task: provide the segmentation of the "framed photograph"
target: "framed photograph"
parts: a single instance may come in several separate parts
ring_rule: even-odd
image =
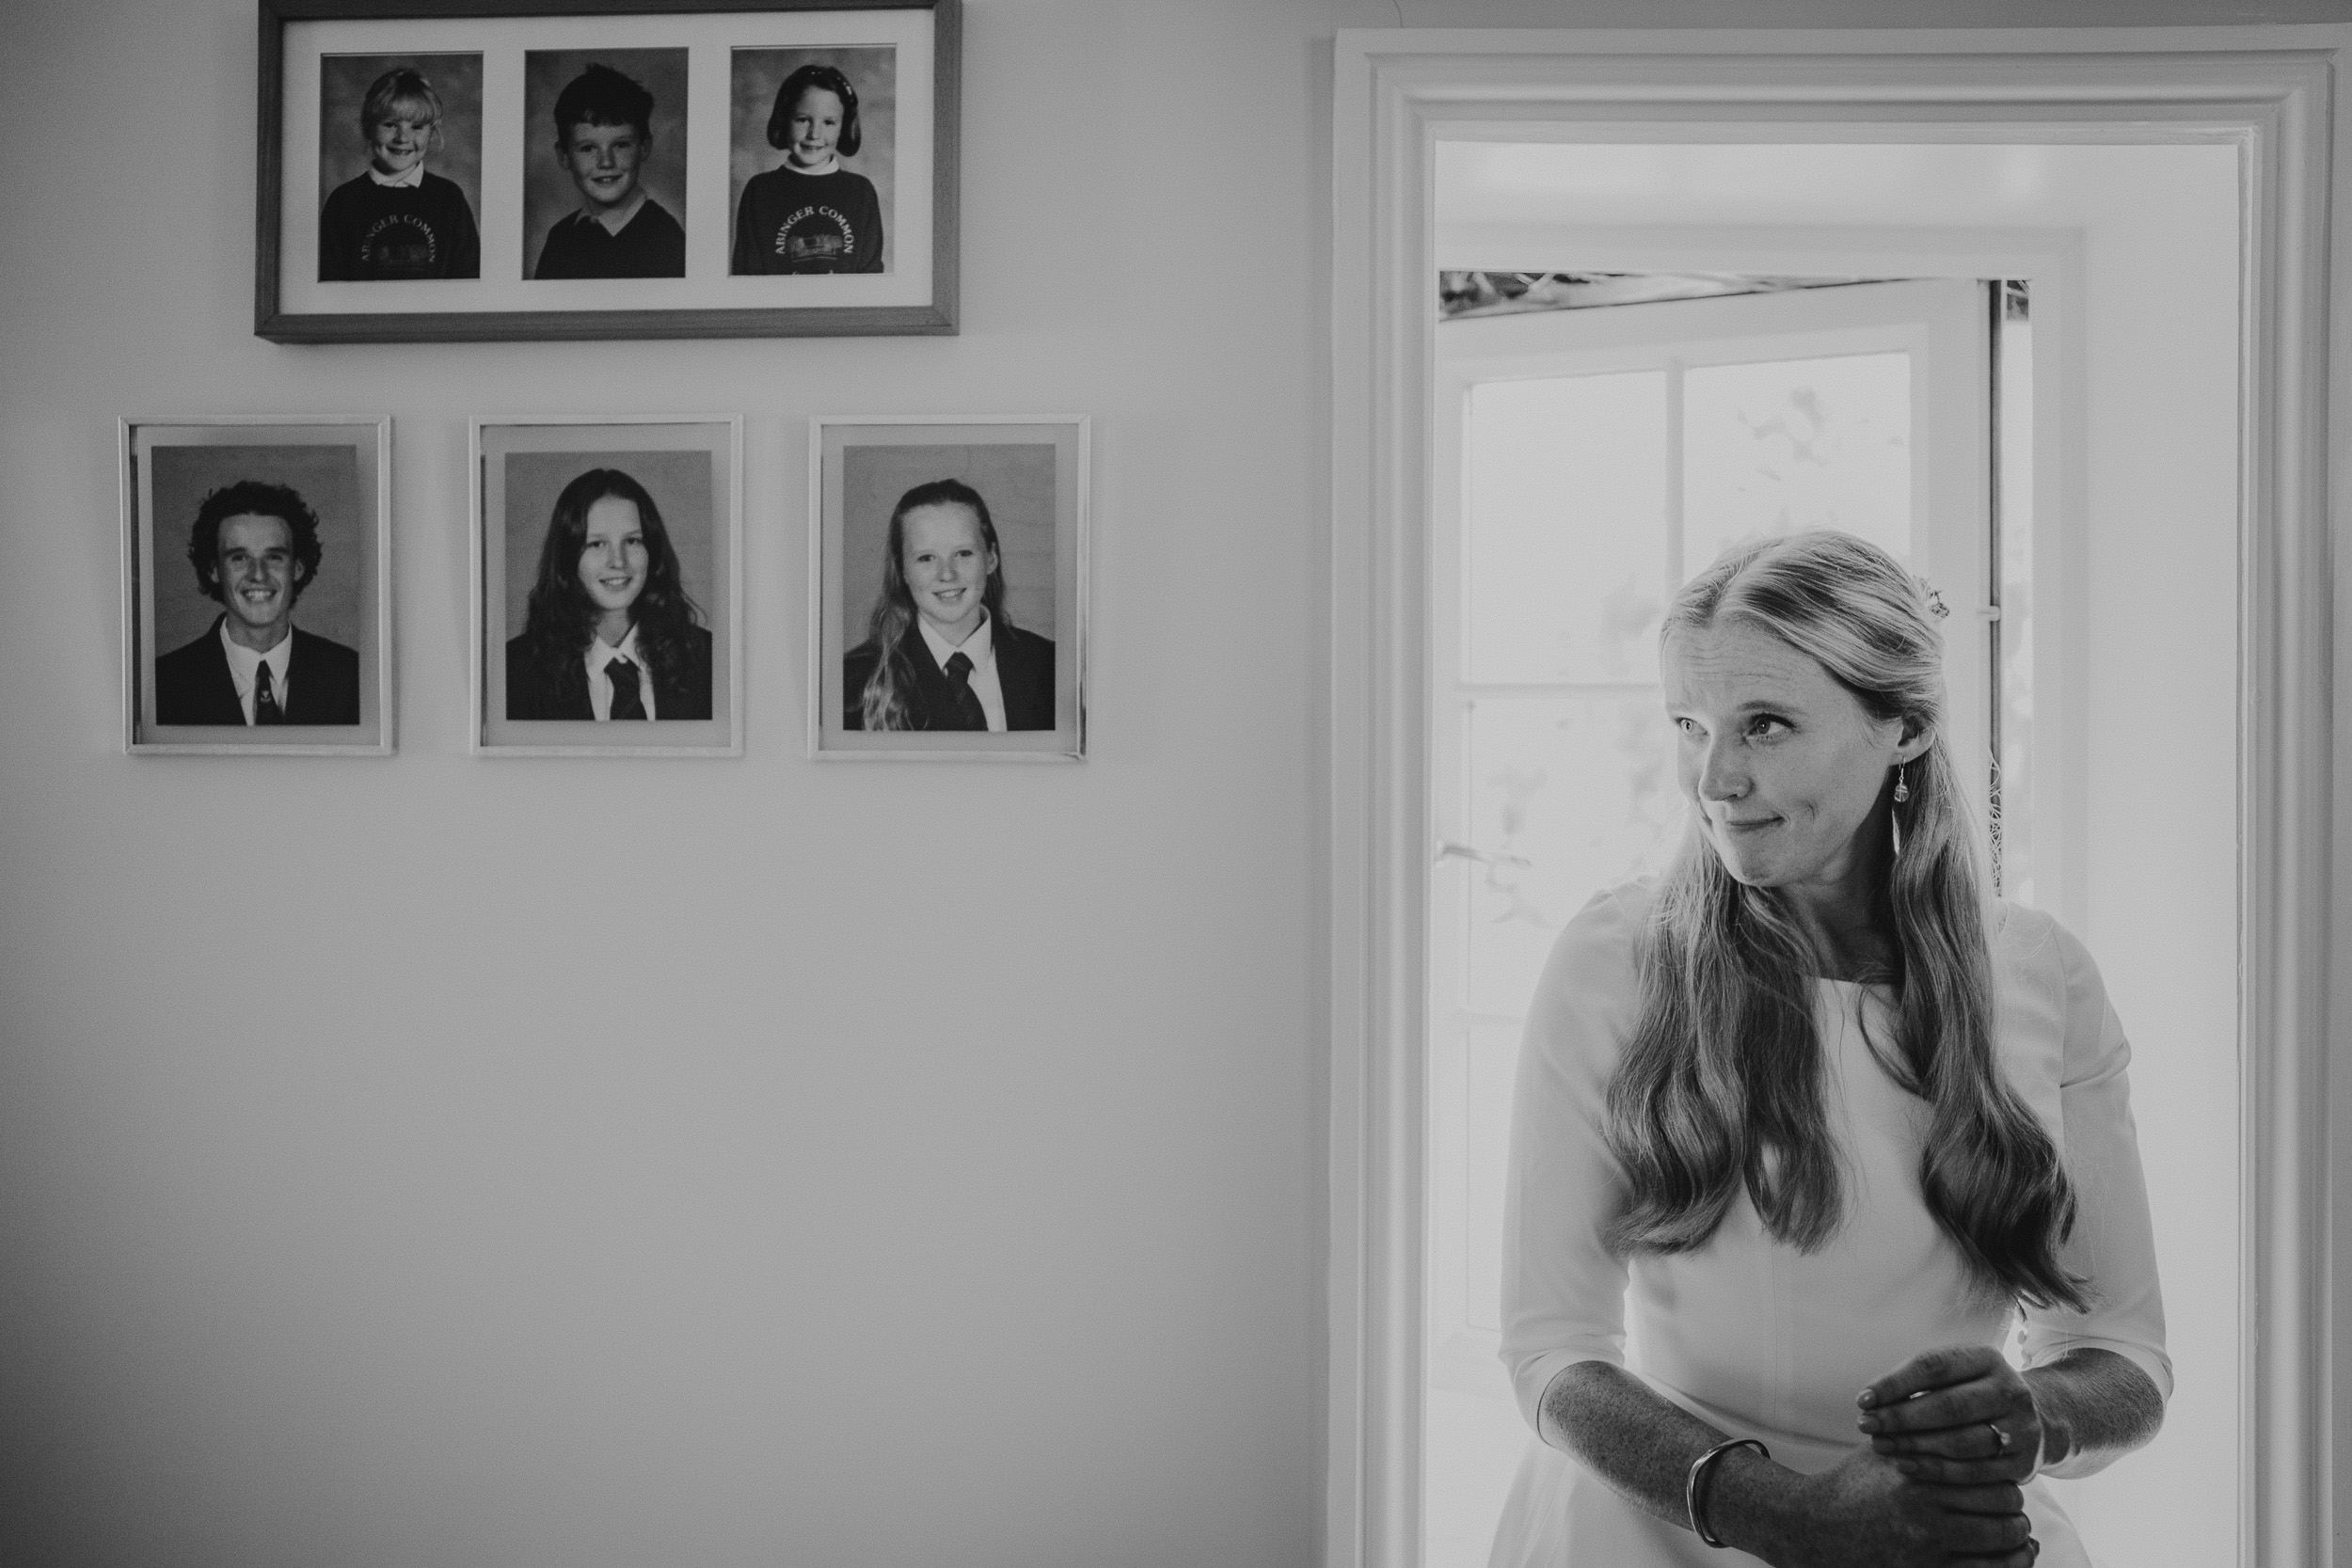
[[[954,333],[957,329],[959,0],[261,0],[255,332],[277,341],[385,341]]]
[[[125,748],[132,753],[390,755],[394,748],[390,592],[390,420],[209,416],[193,420],[133,419],[120,422]]]
[[[740,550],[741,420],[739,416],[477,418],[471,421],[473,671],[469,749],[478,754],[559,756],[740,756],[742,697]]]
[[[1067,761],[1085,755],[1089,427],[1086,417],[1025,419],[978,416],[812,420],[810,753],[819,759]]]

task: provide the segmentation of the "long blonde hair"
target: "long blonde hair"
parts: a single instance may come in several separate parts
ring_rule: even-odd
[[[1735,617],[1814,658],[1880,722],[1899,719],[1931,741],[1908,768],[1909,800],[1888,805],[1899,846],[1873,913],[1894,946],[1892,972],[1871,977],[1895,989],[1892,1048],[1869,1041],[1886,1071],[1931,1108],[1917,1173],[1923,1200],[1979,1288],[2041,1306],[2088,1307],[2087,1283],[2065,1271],[2057,1255],[2075,1215],[2075,1195],[2051,1137],[1999,1072],[1993,1038],[1995,1007],[1974,828],[1963,782],[1946,743],[1942,641],[1921,585],[1882,549],[1845,533],[1818,530],[1738,547],[1691,580],[1669,610],[1661,638]],[[1778,891],[1736,881],[1692,821],[1641,940],[1641,1017],[1608,1089],[1603,1132],[1626,1174],[1630,1197],[1608,1233],[1617,1252],[1687,1252],[1706,1244],[1743,1189],[1770,1235],[1807,1252],[1835,1235],[1845,1213],[1838,1153],[1824,1102],[1824,1057],[1814,1023],[1814,980],[1821,959]]]

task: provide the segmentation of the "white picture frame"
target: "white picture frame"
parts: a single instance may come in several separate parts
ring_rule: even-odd
[[[479,416],[469,420],[470,669],[469,751],[482,756],[739,757],[742,753],[742,418],[739,414]],[[581,633],[564,618],[585,613],[585,601],[560,596],[564,567],[548,563],[564,547],[549,541],[596,500],[616,494],[650,502],[651,558],[629,610],[631,639],[651,624],[644,609],[661,594],[687,651],[671,660],[644,657],[656,696],[644,725],[596,718],[584,667],[576,684],[554,644]],[[515,662],[526,647],[543,655],[527,668]],[[531,601],[542,583],[549,590],[539,608]]]
[[[1061,762],[1083,759],[1086,740],[1090,423],[1087,416],[937,416],[815,417],[810,424],[809,755],[819,760]],[[987,531],[991,620],[990,651],[998,667],[974,675],[975,690],[994,683],[998,706],[985,704],[990,732],[957,729],[934,710],[941,670],[910,599],[898,616],[904,659],[889,665],[907,673],[898,713],[914,715],[911,726],[892,733],[866,725],[864,697],[874,676],[850,690],[857,673],[884,667],[876,646],[880,600],[906,573],[887,569],[888,541],[910,499],[961,484],[982,500],[977,521]],[[1039,681],[1041,659],[1050,685],[1050,710]],[[933,503],[967,513],[973,509],[949,499]]]
[[[126,418],[118,422],[121,534],[124,750],[134,755],[390,755],[396,750],[391,598],[391,420],[376,416],[208,415]],[[255,716],[256,696],[231,672],[230,588],[219,562],[231,526],[241,517],[276,516],[291,554],[291,658],[284,661],[286,700],[276,723]]]

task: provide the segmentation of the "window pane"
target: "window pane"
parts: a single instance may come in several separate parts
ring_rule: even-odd
[[[1520,1028],[1516,1022],[1509,1024],[1481,1023],[1466,1031],[1468,1079],[1466,1100],[1469,1136],[1466,1148],[1468,1210],[1464,1225],[1466,1320],[1472,1328],[1501,1333],[1502,1245],[1511,1102],[1520,1046]]]
[[[1662,371],[1482,384],[1472,388],[1467,457],[1466,601],[1468,679],[1482,682],[1651,679],[1654,641],[1664,592],[1666,472],[1665,378]]]
[[[1774,535],[1817,527],[1837,527],[1878,544],[1901,560],[1911,555],[1911,372],[1909,354],[1893,353],[1692,368],[1684,380],[1685,575],[1696,573],[1732,543],[1756,533]]]
[[[1476,1012],[1507,1015],[1523,1013],[1552,939],[1593,893],[1662,862],[1680,831],[1681,816],[1674,785],[1673,736],[1656,689],[1631,693],[1565,698],[1484,698],[1470,704],[1468,799],[1471,843],[1499,856],[1522,857],[1529,864],[1484,863],[1472,868],[1468,910],[1468,1005]]]

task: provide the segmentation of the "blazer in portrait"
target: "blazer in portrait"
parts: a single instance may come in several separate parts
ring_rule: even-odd
[[[204,635],[156,659],[155,670],[155,722],[169,725],[246,725],[246,720],[219,635],[224,616],[216,616]],[[286,670],[287,692],[282,722],[298,725],[359,724],[360,661],[356,650],[295,627]]]
[[[576,654],[566,662],[562,678],[550,683],[532,657],[524,634],[507,641],[505,660],[506,717],[509,721],[591,721],[595,719],[583,655]],[[685,627],[686,657],[680,668],[653,670],[656,721],[711,719],[713,636],[706,627]]]
[[[1057,729],[1054,641],[1009,625],[999,618],[994,625],[992,641],[1009,732]],[[910,730],[957,730],[951,683],[932,656],[917,623],[910,626],[900,641],[899,650],[915,674],[914,689],[905,692]],[[843,682],[844,729],[864,729],[863,692],[880,659],[876,645],[868,640],[845,655]]]

